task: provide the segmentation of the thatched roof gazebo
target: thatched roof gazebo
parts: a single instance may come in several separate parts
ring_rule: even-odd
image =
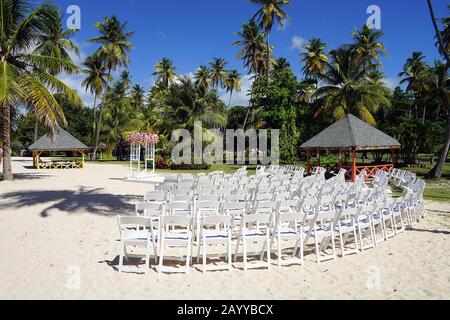
[[[339,152],[340,156],[340,162],[338,168],[327,168],[328,171],[333,171],[339,168],[343,168],[350,172],[352,181],[356,180],[356,177],[364,168],[369,176],[373,175],[376,171],[381,170],[389,171],[393,168],[396,162],[396,154],[400,148],[400,143],[396,140],[383,132],[354,116],[350,114],[336,122],[302,145],[301,149],[306,150],[307,154],[307,162],[308,172],[311,171],[310,157],[312,152],[317,152],[317,165],[320,166],[320,151],[330,151]],[[383,151],[382,150],[391,151],[391,158],[390,163],[386,164],[364,165],[358,165],[356,162],[356,153],[370,151]],[[347,165],[347,154],[350,153],[352,161],[351,166]]]
[[[78,140],[62,128],[58,128],[53,136],[46,134],[28,148],[33,154],[33,164],[36,169],[69,169],[76,168],[80,169],[84,168],[84,152],[90,149],[87,146]],[[64,152],[66,151],[70,151],[75,153],[81,157],[81,160],[78,159],[69,161],[52,161],[42,162],[40,157],[43,152]]]

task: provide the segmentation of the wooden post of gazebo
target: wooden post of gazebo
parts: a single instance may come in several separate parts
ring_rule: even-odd
[[[307,153],[307,172],[309,175],[311,171],[310,158],[310,151],[308,148]]]
[[[396,149],[395,151],[395,149],[391,149],[391,161],[394,166],[395,167],[397,163]]]
[[[354,148],[352,148],[352,182],[355,182],[356,180],[356,149]]]

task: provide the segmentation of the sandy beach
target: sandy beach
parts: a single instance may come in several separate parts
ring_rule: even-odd
[[[158,274],[153,268],[148,275],[127,273],[119,274],[114,267],[118,262],[119,237],[116,215],[133,213],[133,203],[139,201],[146,191],[152,190],[152,185],[121,181],[128,173],[127,166],[88,164],[84,170],[72,170],[38,171],[30,168],[32,164],[31,159],[17,158],[12,162],[17,181],[12,183],[0,181],[0,251],[3,257],[0,263],[0,299],[450,299],[450,203],[440,202],[426,202],[428,214],[426,220],[380,246],[361,253],[318,264],[314,260],[314,255],[307,255],[305,265],[279,268],[274,265],[272,270],[240,270],[212,272],[203,275],[196,264],[188,274]]]

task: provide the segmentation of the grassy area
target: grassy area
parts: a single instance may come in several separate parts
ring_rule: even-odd
[[[439,201],[446,202],[450,202],[450,188],[446,189],[426,188],[425,192],[424,193],[424,198],[428,200]]]

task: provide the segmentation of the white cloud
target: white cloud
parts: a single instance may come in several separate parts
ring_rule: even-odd
[[[291,40],[291,44],[290,49],[292,50],[296,49],[299,50],[303,50],[305,45],[307,41],[307,40],[298,35],[294,35]]]
[[[233,95],[231,101],[231,106],[247,106],[249,103],[250,95],[249,97],[249,92],[251,88],[253,83],[253,79],[250,79],[254,76],[252,75],[247,75],[242,78],[241,83],[241,91],[239,92],[233,92]],[[220,98],[224,101],[224,103],[228,106],[230,99],[229,101],[230,95],[225,91],[227,90],[220,90],[219,93]]]
[[[160,30],[158,30],[158,34],[159,36],[162,40],[166,40],[167,39],[167,35],[164,31]]]
[[[394,89],[399,85],[400,81],[398,78],[394,78],[386,77],[382,80],[385,84],[385,85],[391,89]]]

